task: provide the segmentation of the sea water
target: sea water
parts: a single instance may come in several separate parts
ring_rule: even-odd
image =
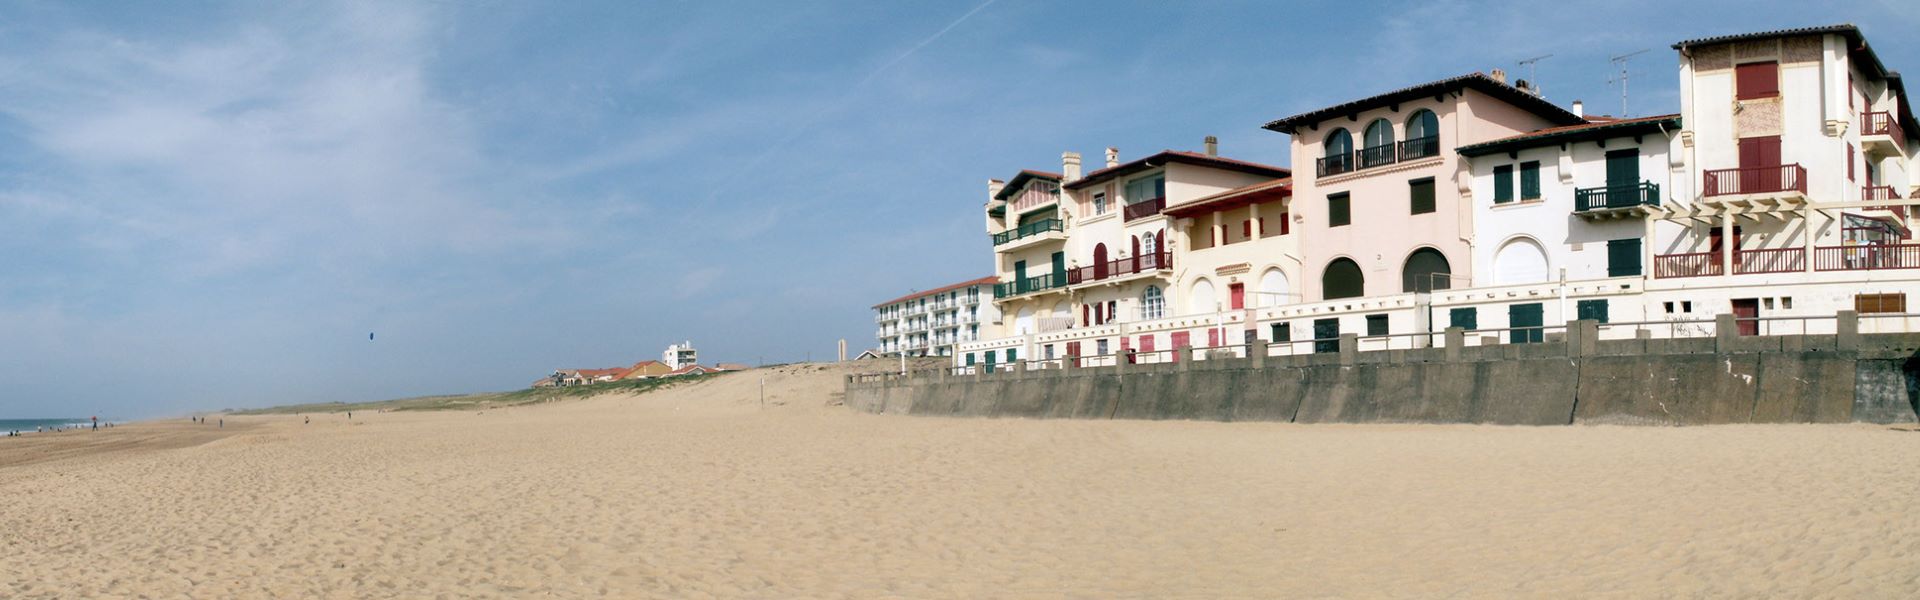
[[[0,435],[15,431],[32,433],[38,428],[48,429],[57,428],[82,428],[91,426],[91,422],[84,418],[54,418],[50,419],[0,419]]]

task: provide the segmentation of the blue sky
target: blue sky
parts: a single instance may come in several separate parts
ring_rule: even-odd
[[[1285,166],[1287,137],[1257,128],[1267,120],[1369,94],[1545,55],[1536,75],[1552,101],[1587,100],[1590,112],[1618,112],[1606,56],[1651,47],[1632,63],[1632,114],[1676,110],[1674,40],[1719,34],[1842,22],[1857,22],[1890,68],[1920,69],[1919,6],[1910,2],[1707,4],[1669,9],[1664,2],[1587,3],[1572,11],[1528,3],[1000,2],[302,3],[0,3],[0,416],[158,416],[203,409],[517,388],[554,368],[612,366],[655,357],[668,342],[691,338],[709,361],[768,362],[830,357],[839,338],[860,349],[873,343],[870,305],[907,292],[992,273],[980,209],[986,180],[1027,167],[1055,169],[1064,149],[1097,158],[1109,144],[1131,159],[1164,148],[1198,150],[1202,136],[1218,135],[1225,155]]]

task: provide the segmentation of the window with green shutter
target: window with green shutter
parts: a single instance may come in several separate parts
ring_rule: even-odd
[[[1607,300],[1601,299],[1583,300],[1577,302],[1577,314],[1579,320],[1593,320],[1603,323],[1608,322],[1608,305]]]
[[[1389,334],[1389,324],[1388,315],[1368,315],[1365,317],[1368,336],[1381,336]]]
[[[1540,178],[1540,163],[1536,161],[1529,161],[1520,164],[1521,180],[1521,200],[1539,199],[1541,195]]]
[[[1351,224],[1350,203],[1350,195],[1344,192],[1328,196],[1329,208],[1329,227],[1345,226]]]
[[[1456,327],[1470,331],[1477,328],[1477,309],[1473,307],[1463,307],[1450,309],[1450,319],[1451,327]]]
[[[1513,167],[1508,165],[1494,167],[1494,200],[1495,204],[1511,202],[1514,198],[1513,193]]]
[[[1608,257],[1608,277],[1636,276],[1642,275],[1642,261],[1641,246],[1642,240],[1637,237],[1628,239],[1610,240],[1607,245]]]
[[[1432,213],[1436,211],[1435,202],[1435,180],[1431,177],[1409,181],[1411,214],[1421,214]]]
[[[1271,331],[1271,341],[1276,343],[1281,342],[1287,342],[1291,340],[1290,327],[1290,323],[1275,323],[1270,325]]]

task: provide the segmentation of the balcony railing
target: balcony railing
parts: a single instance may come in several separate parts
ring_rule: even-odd
[[[1052,273],[1007,282],[995,283],[995,298],[1000,299],[1041,291],[1063,287],[1066,286],[1065,277],[1055,277]]]
[[[1138,273],[1163,269],[1171,269],[1171,253],[1164,251],[1108,261],[1104,264],[1076,268],[1067,273],[1068,284],[1078,284],[1126,276]]]
[[[1062,223],[1059,219],[1049,218],[1021,225],[1015,229],[993,234],[993,244],[996,246],[1008,243],[1015,240],[1051,232],[1062,232]]]
[[[1164,208],[1166,198],[1162,197],[1129,204],[1125,208],[1124,220],[1131,221],[1159,214]]]
[[[1869,186],[1862,189],[1862,202],[1882,202],[1900,200],[1899,194],[1890,186]],[[1906,220],[1907,207],[1903,205],[1893,205],[1889,206],[1874,206],[1866,207],[1870,210],[1885,210],[1893,213],[1902,220]]]
[[[1920,244],[1861,244],[1856,245],[1821,247],[1815,247],[1815,270],[1826,271],[1903,269],[1920,268]]]
[[[1576,189],[1576,208],[1581,212],[1604,209],[1627,208],[1643,205],[1660,206],[1660,188],[1658,184],[1643,181],[1639,183]]]
[[[1805,169],[1796,163],[1785,165],[1714,170],[1705,172],[1705,196],[1713,196],[1796,191],[1804,195],[1807,189]]]
[[[1399,160],[1404,161],[1427,157],[1438,156],[1440,152],[1438,136],[1428,136],[1426,137],[1409,139],[1399,143]]]
[[[1396,163],[1395,145],[1390,143],[1363,148],[1359,153],[1359,168],[1368,168]]]
[[[1334,154],[1318,159],[1316,165],[1316,172],[1318,176],[1326,176],[1350,172],[1354,170],[1354,163],[1355,155],[1351,153]]]
[[[1891,137],[1897,147],[1904,151],[1906,143],[1904,133],[1897,119],[1891,114],[1887,112],[1868,112],[1862,114],[1862,135],[1885,135]]]
[[[1717,252],[1698,252],[1694,253],[1659,255],[1654,257],[1654,273],[1656,278],[1678,278],[1722,275],[1721,253]]]
[[[1751,274],[1801,272],[1805,270],[1805,248],[1792,248],[1736,250],[1733,257],[1733,269],[1736,274]]]

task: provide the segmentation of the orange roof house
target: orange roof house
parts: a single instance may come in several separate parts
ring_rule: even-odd
[[[622,380],[645,379],[665,376],[674,370],[661,361],[653,360],[644,360],[636,363],[618,377]]]

